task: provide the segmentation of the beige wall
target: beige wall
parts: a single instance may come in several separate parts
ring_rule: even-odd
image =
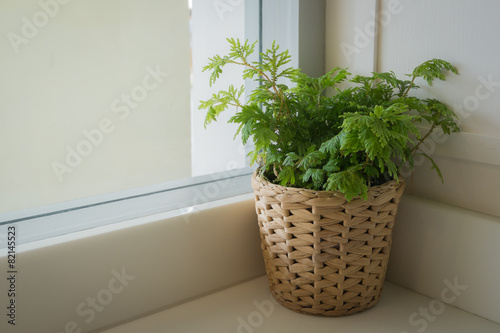
[[[0,65],[2,98],[0,102],[0,153],[2,160],[0,167],[0,212],[14,210],[147,185],[190,176],[189,29],[188,22],[189,14],[187,1],[149,1],[147,5],[140,1],[79,1],[59,0],[25,1],[5,0],[0,3]],[[69,151],[80,152],[80,159]]]
[[[409,193],[500,217],[499,193],[500,187],[500,113],[498,107],[500,103],[500,67],[498,61],[500,50],[498,39],[500,2],[491,0],[476,1],[464,0],[443,1],[421,0],[417,1],[381,0],[379,9],[375,10],[375,1],[363,0],[354,1],[342,0],[328,0],[327,5],[327,69],[337,65],[349,66],[352,72],[364,74],[373,70],[384,71],[392,70],[401,75],[408,73],[417,65],[428,59],[441,58],[451,62],[460,70],[460,76],[450,76],[446,82],[436,82],[431,94],[423,82],[417,82],[422,85],[419,95],[441,99],[455,110],[461,118],[462,133],[454,135],[444,140],[435,140],[427,145],[426,152],[432,156],[441,168],[446,182],[444,186],[427,163],[416,167],[412,182],[407,189]],[[378,33],[372,34],[376,16],[379,20]]]

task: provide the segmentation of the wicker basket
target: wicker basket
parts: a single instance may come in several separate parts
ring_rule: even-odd
[[[254,173],[252,179],[261,238],[261,244],[271,292],[282,305],[294,311],[313,315],[338,316],[353,314],[374,306],[380,298],[390,252],[392,233],[399,202],[404,190],[405,183],[402,178],[399,183],[392,181],[369,189],[367,202],[359,198],[347,202],[341,193],[285,187],[270,183],[260,178]]]

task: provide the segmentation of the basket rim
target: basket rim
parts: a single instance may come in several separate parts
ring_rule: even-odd
[[[337,190],[335,191],[318,190],[302,188],[298,187],[284,186],[270,182],[269,180],[264,177],[259,176],[259,168],[253,172],[252,177],[252,184],[259,184],[263,188],[275,188],[281,191],[293,191],[309,193],[316,195],[331,196],[340,198],[345,199],[345,195],[341,192]],[[394,187],[396,190],[402,186],[406,185],[406,181],[403,177],[399,176],[398,180],[394,180],[394,179],[379,185],[371,186],[368,189],[368,195],[371,192],[379,192],[387,190],[389,188]],[[358,196],[351,199],[351,201],[358,199],[365,200]]]

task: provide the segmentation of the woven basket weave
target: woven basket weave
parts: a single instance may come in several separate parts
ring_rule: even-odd
[[[402,178],[399,183],[392,181],[369,189],[367,202],[359,198],[347,202],[340,192],[317,191],[305,189],[285,187],[270,183],[260,178],[254,173],[252,180],[261,238],[261,244],[271,292],[282,305],[294,311],[313,315],[338,316],[353,314],[374,306],[380,298],[390,252],[392,233],[399,202],[404,190],[405,183]]]

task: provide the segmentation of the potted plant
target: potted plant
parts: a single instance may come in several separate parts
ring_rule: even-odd
[[[235,136],[240,135],[245,145],[251,139],[255,148],[249,154],[251,162],[259,165],[252,178],[265,264],[272,293],[279,302],[294,311],[316,315],[333,316],[352,314],[374,306],[380,298],[390,251],[393,228],[400,198],[406,182],[398,175],[405,164],[412,170],[415,155],[422,155],[429,159],[441,178],[441,173],[432,158],[418,149],[434,130],[440,129],[446,134],[459,131],[456,114],[438,99],[412,97],[409,93],[418,88],[416,80],[421,77],[431,86],[434,79],[444,79],[447,71],[458,72],[450,63],[439,59],[429,60],[416,67],[406,80],[400,79],[392,72],[374,73],[370,76],[351,75],[346,68],[335,68],[319,78],[314,78],[287,66],[291,59],[288,51],[281,52],[276,44],[261,54],[259,62],[249,62],[249,58],[257,45],[228,38],[230,53],[224,56],[215,55],[204,69],[211,72],[210,85],[215,82],[226,65],[234,64],[244,66],[243,78],[256,80],[260,84],[242,101],[245,89],[232,86],[201,102],[200,109],[207,109],[205,127],[231,104],[239,109],[229,122],[240,124]],[[431,127],[423,136],[415,124],[426,121]]]

